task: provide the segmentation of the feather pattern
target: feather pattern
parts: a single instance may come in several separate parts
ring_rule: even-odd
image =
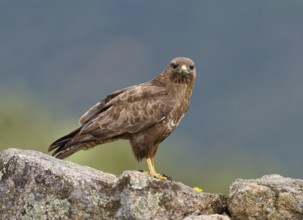
[[[93,147],[97,145],[121,139],[129,139],[134,153],[138,160],[149,157],[154,157],[159,144],[168,136],[173,132],[188,109],[196,74],[193,61],[188,58],[178,57],[172,60],[164,71],[152,80],[148,82],[118,90],[110,94],[87,111],[79,120],[79,127],[70,133],[51,144],[48,151],[54,150],[53,155],[59,158],[64,158],[80,150],[85,150]]]

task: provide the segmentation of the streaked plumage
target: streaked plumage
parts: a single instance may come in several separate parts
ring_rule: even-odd
[[[65,158],[78,151],[88,149],[100,144],[114,141],[118,139],[129,139],[135,156],[139,160],[145,158],[150,160],[155,156],[159,144],[168,136],[173,132],[188,109],[191,96],[196,75],[194,64],[191,59],[183,57],[177,57],[172,60],[164,71],[152,80],[141,84],[129,87],[113,92],[86,112],[79,120],[80,126],[69,134],[57,140],[49,146],[49,151],[55,150],[52,154],[58,158]],[[149,163],[150,174],[153,175],[152,168]]]

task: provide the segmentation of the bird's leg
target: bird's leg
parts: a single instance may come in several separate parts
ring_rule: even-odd
[[[146,160],[148,167],[149,171],[145,171],[144,173],[145,173],[159,179],[164,180],[165,180],[169,179],[165,176],[156,172],[155,169],[153,161],[151,158],[147,158]]]

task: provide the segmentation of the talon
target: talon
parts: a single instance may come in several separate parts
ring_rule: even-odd
[[[164,180],[168,180],[172,182],[173,180],[172,178],[167,176],[163,174],[155,173],[150,173],[149,171],[139,170],[138,171],[151,176],[158,179]]]
[[[165,176],[158,173],[149,174],[155,178],[163,180],[165,180],[169,179]]]
[[[168,176],[164,174],[161,175],[167,178],[167,180],[168,180],[172,182],[173,182],[173,178]]]
[[[172,182],[174,181],[172,177],[167,177],[168,180]]]

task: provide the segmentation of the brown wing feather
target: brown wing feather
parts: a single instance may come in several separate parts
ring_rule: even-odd
[[[50,146],[49,150],[57,149],[54,153],[58,157],[63,158],[81,149],[87,149],[99,143],[99,144],[114,140],[123,136],[141,131],[165,119],[168,114],[174,107],[164,88],[147,83],[146,83],[130,87],[114,92],[98,103],[82,116],[79,121],[82,125],[72,135],[68,135],[64,138],[59,139]]]
[[[110,101],[112,100],[117,96],[130,88],[132,87],[128,87],[120,90],[118,90],[110,94],[104,99],[92,107],[85,113],[80,117],[79,122],[80,125],[84,124],[88,122],[97,116],[103,111],[104,111],[111,106],[112,102]]]
[[[106,103],[97,104],[105,106],[101,111],[90,111],[98,113],[94,116],[89,117],[94,119],[86,122],[79,134],[90,134],[97,138],[109,138],[126,133],[135,133],[148,127],[164,119],[171,110],[172,110],[173,106],[165,90],[157,86],[143,84],[137,86],[131,87],[123,91]]]

